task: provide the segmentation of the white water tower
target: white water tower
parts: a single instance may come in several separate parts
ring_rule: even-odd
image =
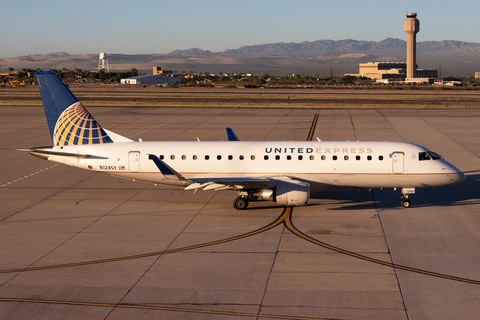
[[[109,69],[107,55],[105,52],[101,52],[99,56],[98,70],[99,72],[102,68],[103,69],[108,73],[109,73]]]

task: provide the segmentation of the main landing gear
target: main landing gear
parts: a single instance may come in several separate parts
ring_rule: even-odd
[[[234,200],[233,205],[233,207],[237,210],[245,210],[248,206],[249,203],[248,198],[244,197],[238,197]]]

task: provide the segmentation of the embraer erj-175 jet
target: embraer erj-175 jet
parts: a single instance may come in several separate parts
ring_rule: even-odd
[[[457,168],[432,151],[420,145],[401,142],[350,141],[240,141],[231,129],[227,129],[229,141],[134,141],[102,128],[56,75],[51,72],[37,72],[36,77],[54,146],[23,150],[43,159],[97,172],[139,181],[183,187],[187,190],[237,190],[239,195],[234,201],[235,209],[246,209],[250,201],[265,200],[288,206],[303,206],[308,204],[311,193],[334,188],[402,188],[404,207],[410,207],[409,194],[414,193],[416,188],[452,185],[464,181],[466,176]]]

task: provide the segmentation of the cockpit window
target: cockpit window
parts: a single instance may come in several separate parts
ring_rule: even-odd
[[[431,158],[428,152],[419,152],[419,160],[422,161],[427,160],[431,160]]]
[[[428,152],[431,157],[433,160],[437,160],[442,159],[442,157],[436,153],[432,151],[430,151]]]

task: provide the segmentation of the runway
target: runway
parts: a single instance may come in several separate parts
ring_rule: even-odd
[[[302,140],[318,137],[323,140],[396,140],[423,144],[441,155],[467,173],[467,181],[459,185],[432,189],[417,189],[410,209],[401,208],[399,190],[334,190],[313,195],[310,206],[289,209],[267,202],[251,204],[247,211],[235,211],[232,206],[236,191],[200,191],[195,193],[175,188],[133,182],[51,163],[14,150],[51,144],[42,107],[2,107],[0,111],[0,201],[0,313],[3,319],[150,319],[249,319],[476,319],[480,308],[480,260],[478,248],[480,243],[480,160],[480,110],[344,109],[340,110],[318,109],[153,108],[88,108],[93,116],[106,128],[125,136],[149,140],[227,140],[224,126],[231,126],[241,140]],[[313,116],[319,114],[315,132],[309,132]]]
[[[376,93],[358,91],[355,93],[339,91],[335,92],[319,90],[306,90],[286,92],[271,90],[265,90],[225,92],[217,89],[205,90],[200,92],[194,91],[183,91],[173,92],[149,88],[150,90],[144,92],[140,91],[117,93],[111,91],[93,92],[78,92],[78,98],[88,106],[121,106],[180,107],[202,107],[207,106],[214,107],[260,108],[264,107],[285,108],[395,108],[403,107],[416,108],[480,108],[480,101],[476,91],[458,91],[451,93],[428,91],[413,93]],[[40,95],[34,92],[14,91],[3,90],[0,97],[3,103],[35,106],[41,104]]]

